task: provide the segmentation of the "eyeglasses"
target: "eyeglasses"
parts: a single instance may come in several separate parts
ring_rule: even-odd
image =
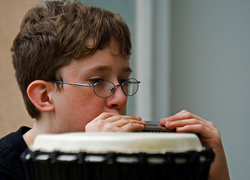
[[[126,96],[132,96],[138,92],[140,80],[139,82],[137,79],[131,78],[126,80],[121,84],[115,85],[110,81],[106,80],[102,80],[95,83],[94,84],[94,85],[87,84],[75,83],[60,81],[49,81],[51,82],[60,84],[64,84],[80,86],[89,87],[93,87],[93,90],[96,95],[102,98],[107,98],[113,95],[115,91],[116,87],[121,86],[121,88],[123,92]]]

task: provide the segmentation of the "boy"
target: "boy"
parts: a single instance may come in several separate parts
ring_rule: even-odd
[[[36,119],[32,128],[24,127],[0,140],[0,179],[24,179],[23,173],[19,157],[24,150],[31,145],[38,134],[45,133],[60,133],[82,131],[88,132],[95,131],[130,132],[143,130],[145,123],[140,117],[126,116],[126,110],[127,96],[133,95],[138,91],[139,81],[130,77],[132,71],[129,64],[129,59],[131,52],[130,32],[127,26],[120,16],[111,12],[94,7],[88,7],[81,3],[66,1],[56,1],[52,2],[46,2],[44,6],[33,8],[25,16],[19,33],[14,41],[12,49],[13,55],[13,63],[16,73],[16,77],[27,109],[31,117]],[[216,158],[211,168],[210,179],[229,179],[226,160],[219,133],[212,123],[186,111],[182,111],[175,115],[161,120],[161,124],[172,129],[176,128],[178,132],[192,132],[200,134],[203,145],[212,148],[216,154]]]

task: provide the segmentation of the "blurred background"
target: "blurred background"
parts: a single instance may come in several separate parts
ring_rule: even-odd
[[[132,76],[142,81],[139,92],[135,97],[129,99],[128,108],[128,115],[139,115],[145,120],[159,121],[162,117],[167,117],[185,109],[214,123],[221,133],[222,138],[227,157],[231,179],[248,180],[249,176],[250,161],[248,160],[250,144],[249,140],[250,114],[250,26],[250,0],[211,0],[207,1],[197,0],[92,0],[82,0],[85,4],[98,6],[121,14],[130,28],[133,45],[133,54],[130,62],[134,72]],[[18,129],[21,125],[32,126],[33,120],[28,115],[23,104],[21,95],[14,77],[14,71],[12,66],[10,48],[13,40],[18,32],[21,21],[26,11],[35,5],[41,3],[41,0],[0,0],[0,7],[0,133],[0,137]]]

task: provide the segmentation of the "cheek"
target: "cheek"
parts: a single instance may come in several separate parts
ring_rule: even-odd
[[[80,101],[80,98],[75,100],[75,103],[72,109],[72,114],[73,112],[70,122],[71,120],[71,127],[72,131],[76,131],[80,126],[82,130],[85,131],[85,126],[91,121],[99,115],[104,111],[105,103],[102,98],[96,99],[95,97],[93,98],[88,97],[88,98],[87,102],[86,100]]]
[[[84,98],[83,97],[79,97],[76,99],[72,100],[73,106],[74,106],[73,111],[76,113],[81,114],[82,117],[84,117],[84,119],[88,119],[92,117],[94,117],[94,118],[100,114],[103,110],[105,106],[105,101],[103,101],[103,99],[97,97],[97,99],[95,96],[93,97],[88,96]]]
[[[75,91],[73,92],[62,95],[60,101],[58,101],[57,106],[57,114],[60,114],[61,122],[63,122],[65,127],[67,130],[65,131],[84,131],[86,124],[91,121],[105,110],[105,100],[106,99],[97,97],[93,92],[89,91],[84,91],[86,92],[80,91],[81,92]]]
[[[73,112],[75,118],[76,117],[80,123],[83,122],[87,123],[86,124],[92,120],[104,111],[106,105],[105,101],[106,103],[105,99],[97,97],[95,94],[94,94],[91,93],[83,95],[83,94],[77,96],[73,98],[72,99],[71,105],[72,105],[71,111]]]

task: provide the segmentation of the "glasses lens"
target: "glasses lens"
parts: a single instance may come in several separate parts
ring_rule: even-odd
[[[108,81],[100,81],[94,85],[94,91],[96,94],[97,95],[100,97],[106,98],[111,96],[112,95],[115,88],[112,88],[115,86],[112,82]]]
[[[137,79],[130,78],[132,79],[129,79],[123,82],[122,87],[123,92],[128,96],[132,96],[133,95],[138,91],[139,85],[139,81],[135,80]]]

